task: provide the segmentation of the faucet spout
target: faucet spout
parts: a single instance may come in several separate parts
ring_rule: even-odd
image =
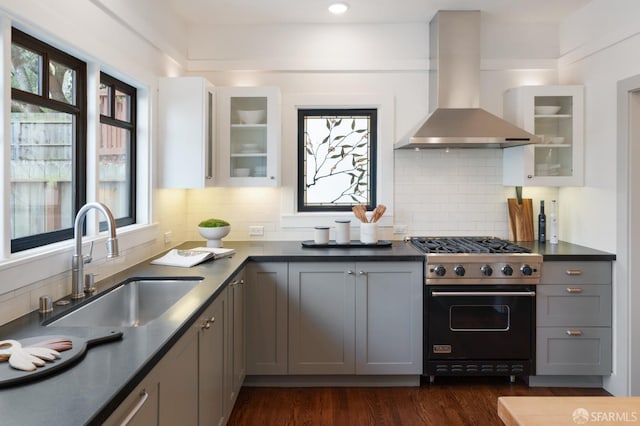
[[[82,251],[82,226],[87,213],[90,209],[95,209],[101,212],[107,220],[108,231],[110,235],[106,241],[107,253],[107,257],[111,258],[119,255],[118,242],[116,235],[116,229],[115,220],[112,213],[106,205],[98,202],[90,202],[81,207],[75,218],[74,225],[74,238],[75,244],[74,253],[72,257],[72,293],[71,297],[74,299],[79,299],[84,297],[83,280],[83,265],[91,261],[91,255],[83,256]]]

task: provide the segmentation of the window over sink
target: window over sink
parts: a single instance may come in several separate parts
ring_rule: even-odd
[[[101,73],[100,80],[100,127],[97,150],[98,160],[98,188],[97,199],[111,208],[115,217],[117,226],[122,226],[135,223],[136,155],[136,89],[129,85],[105,73]],[[101,222],[99,230],[106,230],[106,222]]]
[[[86,63],[14,28],[12,32],[11,58],[11,157],[9,161],[11,190],[10,199],[10,214],[11,252],[16,252],[71,238],[74,213],[85,203],[86,167]]]

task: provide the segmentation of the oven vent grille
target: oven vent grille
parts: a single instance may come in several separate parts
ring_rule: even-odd
[[[530,374],[530,362],[526,361],[467,361],[463,362],[457,361],[449,362],[433,362],[427,363],[425,370],[425,374],[430,375],[437,375],[464,376],[483,375],[490,376],[495,375],[499,376],[504,375],[517,375]]]

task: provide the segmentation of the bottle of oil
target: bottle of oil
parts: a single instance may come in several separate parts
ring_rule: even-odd
[[[544,200],[543,200],[541,201],[540,202],[540,211],[538,217],[538,240],[541,244],[546,242],[546,217],[544,209]]]

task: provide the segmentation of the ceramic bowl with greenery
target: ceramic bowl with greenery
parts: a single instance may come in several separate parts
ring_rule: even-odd
[[[231,228],[229,222],[221,219],[212,218],[203,221],[198,224],[198,229],[201,236],[207,240],[207,247],[222,247],[222,239],[229,234]]]

